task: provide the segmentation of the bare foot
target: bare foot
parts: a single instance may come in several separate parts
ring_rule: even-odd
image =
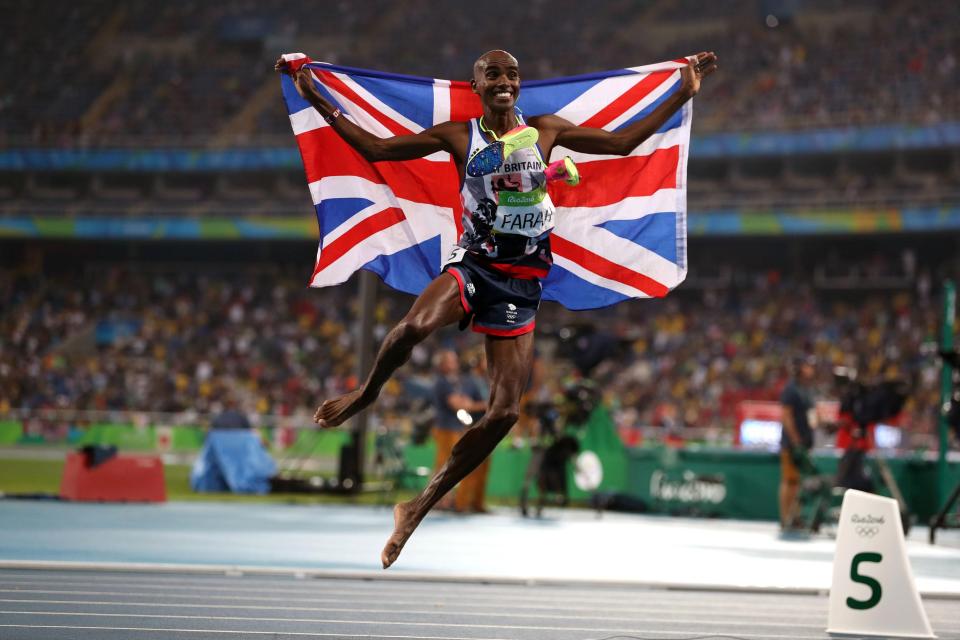
[[[338,426],[370,404],[369,400],[364,400],[361,396],[362,389],[358,389],[332,399],[327,400],[315,411],[314,422],[322,428],[330,428]]]
[[[419,520],[415,518],[414,510],[410,503],[398,503],[394,508],[395,530],[388,540],[381,554],[381,559],[384,569],[389,568],[398,558],[407,540],[419,524]]]

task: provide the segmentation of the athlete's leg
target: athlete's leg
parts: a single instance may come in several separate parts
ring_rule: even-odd
[[[398,557],[406,541],[435,503],[487,457],[517,421],[519,414],[519,401],[530,375],[533,357],[533,331],[517,337],[503,338],[488,336],[486,343],[488,367],[491,381],[488,408],[483,417],[459,439],[446,463],[432,478],[425,489],[414,500],[396,505],[394,511],[395,529],[383,550],[381,558],[384,568],[389,567]]]
[[[448,273],[442,273],[429,284],[416,300],[408,313],[386,336],[367,379],[361,387],[344,395],[326,401],[317,409],[313,421],[323,428],[338,426],[361,410],[370,405],[377,397],[382,387],[396,369],[406,362],[414,346],[423,340],[437,329],[463,319],[466,314],[461,302],[459,287],[456,279]]]
[[[482,462],[461,481],[457,487],[454,502],[455,510],[462,513],[479,513],[486,512],[485,503],[485,488],[489,471],[490,461],[489,457]]]

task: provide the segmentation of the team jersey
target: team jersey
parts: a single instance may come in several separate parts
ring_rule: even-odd
[[[555,208],[547,191],[546,166],[538,145],[514,151],[494,173],[480,177],[465,176],[461,189],[463,231],[457,247],[473,254],[480,263],[502,273],[519,278],[544,278],[552,265],[549,236],[555,225]],[[492,142],[483,137],[479,125],[480,119],[470,120],[471,133],[467,157]],[[456,260],[457,250],[450,258]]]

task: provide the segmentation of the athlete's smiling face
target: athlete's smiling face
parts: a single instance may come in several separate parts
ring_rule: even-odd
[[[517,60],[508,52],[496,50],[485,54],[478,59],[474,66],[473,91],[479,95],[486,109],[496,112],[512,110],[520,91],[520,78]]]

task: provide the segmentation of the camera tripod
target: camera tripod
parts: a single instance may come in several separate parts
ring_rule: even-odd
[[[960,528],[960,518],[957,513],[952,513],[953,509],[960,499],[960,482],[954,488],[950,496],[943,507],[938,514],[931,519],[929,529],[929,544],[935,544],[936,532],[939,529]]]

